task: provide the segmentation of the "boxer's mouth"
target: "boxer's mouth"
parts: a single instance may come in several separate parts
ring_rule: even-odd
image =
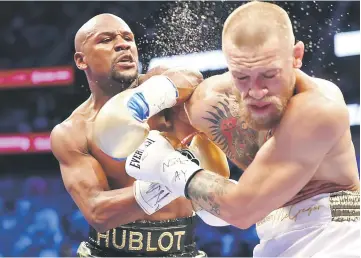
[[[262,108],[270,105],[272,103],[266,102],[251,102],[253,103],[249,103],[248,105],[256,108]]]
[[[271,105],[271,103],[267,102],[256,102],[248,104],[249,109],[252,111],[257,113],[266,111]]]
[[[134,61],[131,55],[122,55],[117,61],[117,63],[130,63],[134,62]]]
[[[133,58],[130,54],[126,54],[121,56],[117,59],[116,65],[122,69],[126,69],[133,68],[137,65],[136,64]]]

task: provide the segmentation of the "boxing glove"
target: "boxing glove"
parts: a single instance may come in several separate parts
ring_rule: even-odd
[[[159,131],[153,130],[149,132],[149,134],[145,141],[141,144],[137,150],[127,157],[125,165],[126,174],[139,180],[141,180],[162,183],[169,187],[168,181],[178,182],[184,180],[184,173],[191,174],[202,169],[199,165],[193,162],[184,155],[182,155],[180,151],[175,150],[170,141],[168,141],[169,137],[162,135]],[[181,191],[181,189],[176,189],[179,191],[175,193],[178,196],[186,196]],[[175,177],[171,180],[166,174],[171,174]]]
[[[158,183],[142,181],[143,180],[135,180],[133,187],[134,192],[134,196],[138,204],[143,210],[146,214],[151,215],[177,198],[177,196],[173,195],[169,188],[162,184]]]
[[[136,180],[133,186],[135,198],[138,204],[143,210],[146,214],[151,215],[177,198],[179,197],[175,195],[164,185],[159,183],[143,181],[144,180]],[[183,147],[180,141],[175,137],[168,133],[158,133],[166,138],[169,143],[176,148],[182,149]],[[132,166],[137,167],[138,165],[134,159],[128,164],[132,164]],[[155,133],[152,130],[151,134]],[[143,154],[138,153],[139,156]]]
[[[93,124],[93,139],[95,143],[103,152],[117,160],[123,160],[137,148],[145,139],[148,135],[149,131],[149,127],[146,122],[148,118],[156,114],[165,108],[169,108],[175,105],[179,94],[177,89],[173,84],[166,76],[158,75],[151,78],[138,87],[134,89],[127,90],[116,95],[106,102],[97,115]]]
[[[168,166],[169,164],[161,163],[157,158],[168,155],[166,153],[173,152],[175,158],[174,163],[179,163],[179,174],[169,181],[182,181],[182,175],[186,177],[187,171],[195,171],[199,170],[201,156],[207,156],[207,151],[205,142],[210,141],[205,137],[197,139],[199,140],[193,138],[192,147],[199,154],[192,153],[192,151],[188,149],[177,139],[171,135],[166,133],[160,133],[157,131],[151,131],[146,141],[126,160],[126,172],[131,176],[140,179],[158,182],[162,182],[162,175],[161,177],[162,166]],[[204,222],[212,226],[225,226],[229,225],[228,223],[206,211],[197,208],[196,213]],[[163,207],[178,196],[182,196],[182,193],[169,193],[162,203]],[[138,203],[142,208],[147,207],[141,197],[141,194],[135,192],[136,199]],[[208,160],[206,166],[214,167],[218,160]],[[158,184],[159,189],[165,187],[162,193],[166,193],[169,188],[162,184]],[[227,162],[223,167],[227,167],[226,171],[229,171]],[[153,200],[154,203],[154,198],[148,198]],[[175,146],[178,150],[174,150]],[[149,171],[145,173],[142,171]],[[205,158],[203,161],[207,161]]]

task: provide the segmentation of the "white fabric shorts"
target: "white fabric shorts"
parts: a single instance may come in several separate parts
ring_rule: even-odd
[[[360,220],[360,192],[341,191],[336,193],[326,194],[321,194],[293,205],[281,208],[272,212],[257,224],[257,232],[261,242],[255,248],[253,253],[254,257],[360,257],[361,253]]]

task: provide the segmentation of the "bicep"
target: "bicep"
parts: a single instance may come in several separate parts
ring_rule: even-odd
[[[260,150],[257,154],[254,160],[244,172],[239,181],[238,194],[247,198],[242,198],[246,204],[246,210],[252,212],[255,222],[262,218],[274,210],[282,206],[294,197],[312,178],[319,165],[320,161],[316,158],[314,162],[308,162],[298,156],[294,153],[287,153],[286,149],[279,149],[284,154],[277,154],[276,146],[277,144],[275,139],[271,138]]]
[[[78,154],[74,156],[72,161],[65,163],[60,163],[60,167],[61,173],[65,188],[71,196],[74,201],[87,219],[90,220],[93,212],[93,207],[95,207],[95,201],[100,192],[108,190],[109,188],[106,176],[100,164],[92,157],[88,155],[84,154]]]
[[[286,112],[274,136],[269,139],[260,149],[251,165],[246,169],[240,180],[241,184],[238,185],[238,195],[250,197],[250,201],[245,201],[248,206],[248,211],[255,212],[255,216],[259,219],[265,216],[273,210],[278,208],[286,203],[300,191],[312,178],[323,160],[325,156],[338,140],[344,132],[344,126],[339,125],[345,118],[343,112],[336,107],[325,105],[326,109],[312,106],[304,108],[298,106],[297,112]],[[319,102],[314,104],[319,106]]]
[[[89,192],[88,195],[91,195],[91,191],[101,191],[108,190],[108,185],[106,175],[98,161],[91,156],[87,154],[79,153],[74,153],[71,161],[67,162],[60,162],[60,168],[64,184],[66,188],[69,192]]]
[[[83,141],[82,142],[81,137],[72,137],[70,133],[58,128],[52,131],[51,140],[51,145],[53,153],[58,160],[60,165],[60,169],[64,185],[66,189],[86,217],[91,212],[92,202],[99,192],[110,189],[109,188],[106,176],[99,162],[85,151],[86,147],[82,146],[87,143]]]

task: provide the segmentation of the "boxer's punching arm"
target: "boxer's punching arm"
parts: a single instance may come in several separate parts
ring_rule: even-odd
[[[293,97],[283,118],[273,137],[270,138],[258,152],[255,159],[242,175],[237,185],[233,184],[221,177],[211,172],[203,171],[197,173],[188,183],[187,194],[192,201],[226,221],[241,228],[247,228],[254,224],[274,210],[282,206],[300,191],[310,180],[325,156],[345,132],[349,126],[348,112],[346,106],[337,104],[333,101],[319,97],[313,98],[309,93],[302,93]]]
[[[62,125],[58,125],[52,132],[51,137],[51,145],[53,153],[59,162],[62,176],[65,187],[75,202],[90,225],[92,225],[97,231],[102,232],[120,225],[128,223],[138,219],[143,219],[145,214],[136,201],[133,192],[133,187],[128,187],[121,189],[113,190],[109,190],[109,187],[106,176],[99,162],[92,157],[87,151],[86,140],[81,130],[76,133],[72,133],[62,127]]]
[[[174,105],[185,102],[191,95],[196,87],[203,79],[202,75],[198,72],[177,68],[167,70],[160,75],[154,76],[147,80],[140,86],[136,88],[127,90],[111,98],[100,110],[94,122],[93,133],[93,140],[101,150],[110,156],[117,159],[124,159],[138,147],[145,139],[149,132],[149,127],[146,123],[147,119],[167,108],[173,107]]]

